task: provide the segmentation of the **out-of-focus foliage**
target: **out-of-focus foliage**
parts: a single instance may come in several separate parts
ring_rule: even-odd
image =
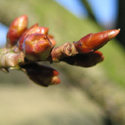
[[[81,1],[84,5],[87,10],[88,14],[88,15],[90,18],[91,19],[96,22],[96,19],[90,5],[88,1],[86,0],[81,0]]]
[[[122,90],[119,85],[124,85],[124,79],[125,59],[123,56],[122,48],[113,40],[102,49],[105,57],[105,61],[98,65],[92,68],[86,69],[79,67],[73,67],[63,63],[53,65],[51,66],[56,68],[61,74],[62,83],[60,85],[47,88],[47,89],[34,85],[24,76],[19,72],[15,71],[8,74],[0,73],[0,77],[1,83],[9,83],[6,87],[1,85],[1,104],[2,110],[0,114],[0,120],[1,124],[31,124],[29,125],[37,124],[61,124],[82,124],[105,125],[111,122],[115,124],[121,125],[125,123],[125,102],[124,98],[125,94]],[[30,26],[38,22],[40,25],[44,26],[49,27],[50,31],[50,35],[52,33],[57,41],[57,45],[61,45],[66,42],[76,41],[83,36],[89,33],[96,32],[102,30],[92,20],[88,19],[79,20],[56,3],[51,0],[26,0],[28,1],[20,0],[12,0],[14,1],[6,0],[0,0],[0,21],[8,26],[12,22],[14,18],[24,14],[28,15],[29,19]],[[16,85],[17,82],[21,84],[30,85],[29,89],[25,86],[9,87],[13,82]],[[45,122],[43,123],[43,118],[46,118]],[[11,116],[11,119],[8,118]],[[8,115],[8,117],[5,116]]]

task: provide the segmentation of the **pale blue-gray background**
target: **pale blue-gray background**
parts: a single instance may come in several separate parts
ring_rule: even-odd
[[[90,4],[97,20],[99,24],[105,27],[107,26],[107,27],[111,26],[111,29],[115,23],[117,17],[118,9],[118,0],[88,0],[88,1]],[[54,0],[57,2],[61,5],[65,7],[66,9],[72,13],[77,17],[80,18],[86,18],[87,16],[87,12],[85,8],[83,6],[80,0]],[[1,46],[5,45],[6,37],[6,35],[8,28],[0,23],[0,46]]]

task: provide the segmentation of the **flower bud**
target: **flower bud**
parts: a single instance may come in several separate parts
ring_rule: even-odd
[[[43,27],[38,26],[38,24],[36,24],[34,25],[25,32],[24,33],[19,40],[18,45],[19,49],[22,50],[22,45],[24,41],[25,38],[29,35],[35,33],[43,34],[47,35],[49,30],[49,28]]]
[[[29,78],[37,84],[44,86],[46,86],[46,87],[50,85],[55,85],[60,83],[61,82],[58,76],[59,74],[56,70],[50,67],[45,66],[35,63],[31,63],[33,64],[23,65],[25,66],[21,67],[25,69],[27,74]]]
[[[23,51],[27,59],[33,61],[46,60],[48,58],[53,47],[53,46],[49,39],[46,35],[42,34],[34,33],[35,34],[31,34],[26,37],[23,44]]]
[[[117,29],[113,30],[110,30],[104,31],[97,33],[93,33],[89,34],[86,36],[80,39],[79,41],[75,42],[74,43],[74,44],[76,48],[79,53],[88,53],[96,50],[100,48],[105,45],[108,41],[112,39],[118,35],[120,31],[120,29],[117,30]]]
[[[23,15],[23,16],[16,18],[12,23],[9,28],[7,35],[7,47],[10,47],[16,44],[18,39],[20,38],[22,34],[26,31],[27,27],[28,19],[26,15]]]

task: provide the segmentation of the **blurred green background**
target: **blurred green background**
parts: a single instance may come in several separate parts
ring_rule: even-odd
[[[0,72],[0,125],[66,125],[125,125],[125,98],[124,100],[125,93],[125,63],[124,48],[114,39],[101,49],[99,50],[104,53],[105,58],[104,62],[101,63],[96,66],[89,68],[74,67],[64,63],[51,64],[51,66],[59,71],[60,73],[61,84],[55,86],[51,86],[47,88],[42,87],[37,85],[30,81],[26,75],[19,71],[10,71],[10,73],[6,73]],[[103,28],[97,24],[97,22],[91,18],[79,19],[66,10],[61,6],[54,1],[50,0],[26,0],[28,1],[20,0],[12,0],[14,1],[6,0],[0,0],[0,22],[4,23],[5,25],[9,26],[13,19],[25,13],[29,18],[29,27],[38,22],[39,25],[49,27],[49,33],[54,35],[57,42],[57,46],[65,43],[79,40],[82,37],[89,33],[93,33],[98,32],[103,30]],[[45,63],[45,65],[50,65],[49,63]]]

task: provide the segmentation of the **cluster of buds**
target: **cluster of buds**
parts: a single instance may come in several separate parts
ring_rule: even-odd
[[[67,63],[71,65],[85,67],[91,67],[104,60],[104,57],[102,53],[98,51],[98,49],[105,45],[108,41],[112,39],[118,35],[121,29],[117,29],[104,31],[97,33],[93,33],[86,35],[88,36],[82,37],[79,41],[73,42],[68,42],[61,46],[55,47],[56,42],[53,37],[52,35],[48,34],[49,28],[39,26],[38,24],[33,25],[33,26],[28,29],[27,27],[28,21],[27,15],[23,15],[23,16],[16,18],[12,23],[9,28],[7,35],[7,40],[6,47],[2,48],[0,52],[0,66],[1,70],[6,71],[8,71],[8,69],[19,69],[26,73],[31,80],[38,84],[43,86],[47,86],[60,83],[60,80],[58,76],[59,74],[55,69],[38,64],[41,61],[58,62],[62,61]]]

